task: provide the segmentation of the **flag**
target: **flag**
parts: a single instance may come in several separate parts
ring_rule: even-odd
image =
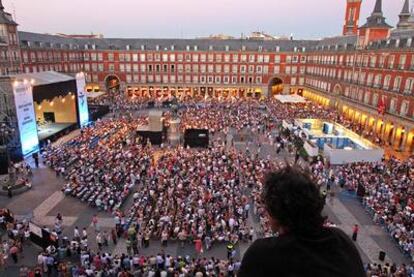
[[[385,113],[386,108],[385,101],[385,96],[382,95],[379,102],[378,103],[378,112],[380,115],[384,115]]]

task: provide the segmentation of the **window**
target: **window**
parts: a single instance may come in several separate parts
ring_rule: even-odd
[[[239,58],[237,54],[233,54],[233,62],[237,63],[239,60]]]
[[[232,73],[237,73],[238,71],[238,66],[236,65],[232,65]]]
[[[394,67],[395,56],[393,55],[391,56],[389,56],[388,61],[388,67],[389,69],[393,69]]]
[[[382,76],[381,74],[377,74],[375,77],[374,83],[374,87],[379,88],[381,85]]]
[[[391,113],[395,113],[396,111],[397,104],[397,100],[396,98],[392,98],[390,102],[389,112]]]
[[[401,70],[405,69],[406,60],[407,56],[405,55],[401,55],[399,61],[399,62],[398,68]]]
[[[402,100],[400,111],[400,115],[402,116],[406,116],[408,114],[409,108],[409,101],[405,100],[403,102]]]
[[[365,104],[369,104],[369,102],[371,94],[369,91],[366,91],[364,98],[364,102]]]
[[[411,55],[411,59],[410,70],[414,70],[414,55]]]
[[[405,87],[404,92],[406,94],[412,94],[413,92],[414,82],[414,78],[408,78],[405,83]]]
[[[246,73],[246,66],[245,65],[241,65],[240,68],[240,72],[242,73]]]
[[[281,58],[280,55],[275,55],[275,60],[274,58],[275,63],[280,63],[281,62]]]
[[[375,57],[377,56],[372,56],[370,60],[370,67],[375,67],[377,58]]]
[[[215,68],[215,72],[217,73],[221,73],[221,69],[222,69],[220,64],[216,64]]]
[[[248,72],[250,73],[254,73],[254,65],[249,65],[248,68]]]
[[[372,86],[373,79],[374,77],[372,73],[370,73],[369,75],[368,73],[367,82],[367,86]]]
[[[232,81],[232,84],[237,84],[237,76],[233,76],[231,77]]]
[[[385,75],[383,87],[385,90],[388,90],[390,86],[391,78],[390,74],[389,76],[388,74],[386,77]]]
[[[400,91],[401,85],[401,79],[403,79],[399,76],[397,76],[394,80],[394,82],[393,91],[398,92]]]

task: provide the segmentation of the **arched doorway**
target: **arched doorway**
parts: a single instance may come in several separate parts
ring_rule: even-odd
[[[334,86],[334,91],[333,89],[334,94],[338,96],[342,95],[342,89],[341,85],[337,84]]]
[[[283,80],[277,77],[272,77],[269,83],[268,89],[270,97],[271,96],[278,95],[278,94],[282,94],[284,89],[283,82]]]
[[[114,92],[119,91],[120,87],[120,79],[115,75],[109,75],[106,77],[105,84],[106,88],[108,92]]]

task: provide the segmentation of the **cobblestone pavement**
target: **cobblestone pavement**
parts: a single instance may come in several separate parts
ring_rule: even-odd
[[[90,238],[89,243],[92,249],[97,249],[95,241],[95,231],[91,224],[92,217],[96,214],[99,218],[98,223],[102,231],[109,230],[115,226],[111,214],[104,212],[99,212],[85,203],[69,196],[65,197],[60,190],[65,180],[56,176],[54,172],[42,164],[38,169],[33,170],[33,186],[31,190],[23,194],[9,198],[0,195],[0,203],[11,210],[19,218],[26,218],[42,226],[48,226],[53,228],[54,219],[58,212],[63,215],[63,234],[71,238],[76,225],[81,229],[86,227]],[[348,192],[339,192],[333,200],[328,200],[324,212],[331,220],[347,233],[351,235],[352,225],[357,224],[361,226],[359,235],[356,243],[364,262],[378,262],[378,255],[380,250],[386,251],[386,260],[401,263],[409,263],[409,259],[402,254],[394,242],[392,242],[388,234],[379,226],[375,225],[358,200]],[[0,276],[16,276],[19,266],[24,265],[34,266],[39,248],[30,243],[25,247],[24,254],[17,265],[12,265],[11,260],[7,261],[9,265],[8,271],[0,271]],[[293,156],[283,151],[277,155],[273,146],[260,138],[261,144],[261,152],[257,152],[257,145],[253,143],[248,145],[251,154],[258,154],[263,157],[271,157],[284,162],[293,162]],[[183,248],[177,242],[170,242],[168,246],[163,249],[166,253],[183,256],[188,255],[194,257],[196,254],[193,244],[186,244]],[[219,258],[226,258],[226,252],[225,245],[215,245],[212,250],[201,254],[206,257],[215,256]],[[151,241],[149,248],[143,249],[140,253],[149,255],[158,253],[162,248],[159,241]],[[125,241],[121,239],[116,246],[111,244],[106,250],[118,253],[126,252]],[[242,243],[237,248],[237,258],[241,258],[249,245]],[[234,146],[240,151],[246,151],[247,142],[234,141]],[[258,224],[251,214],[248,219],[250,225],[257,229]],[[132,201],[130,196],[123,208],[130,206]],[[301,165],[306,165],[303,161],[299,161]]]

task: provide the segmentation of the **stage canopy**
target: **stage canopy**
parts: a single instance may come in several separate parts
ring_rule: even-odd
[[[77,90],[76,81],[74,77],[64,74],[52,71],[44,71],[46,72],[31,73],[12,75],[17,79],[21,81],[27,80],[33,87],[33,101],[34,101],[40,104],[43,100],[51,100],[55,97],[66,96],[69,92],[76,93]]]
[[[87,98],[91,98],[92,99],[97,98],[101,96],[106,94],[106,92],[99,91],[97,92],[88,92],[87,94]]]
[[[276,95],[275,98],[282,103],[294,103],[292,104],[301,103],[305,103],[307,102],[306,99],[301,96],[294,94],[292,95]]]

